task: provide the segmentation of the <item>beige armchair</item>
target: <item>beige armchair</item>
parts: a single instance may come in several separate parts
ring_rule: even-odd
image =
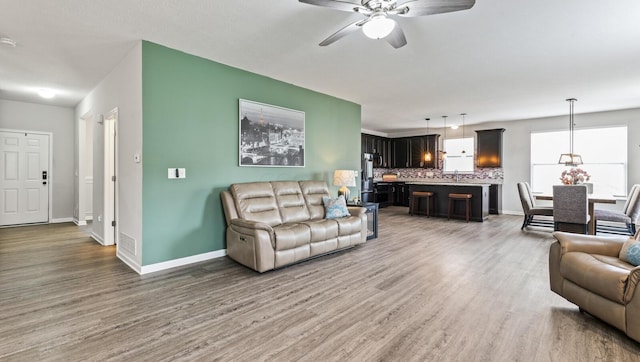
[[[550,246],[549,263],[550,287],[552,291],[578,306],[582,310],[608,323],[624,332],[631,338],[640,342],[640,289],[638,285],[640,278],[640,266],[636,267],[618,258],[621,249],[628,237],[619,236],[615,237],[606,237],[558,232],[553,233],[557,241]]]

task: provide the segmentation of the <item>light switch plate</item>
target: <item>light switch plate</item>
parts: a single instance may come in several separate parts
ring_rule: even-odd
[[[186,168],[168,168],[168,179],[178,179],[178,178],[182,179],[186,178]]]

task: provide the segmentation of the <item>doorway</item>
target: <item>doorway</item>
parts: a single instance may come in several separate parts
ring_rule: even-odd
[[[0,226],[16,225],[49,222],[50,214],[50,206],[51,162],[50,158],[51,152],[51,135],[44,133],[36,133],[25,131],[7,131],[0,131],[0,179],[2,183],[0,191]]]
[[[117,192],[117,156],[118,152],[117,147],[117,129],[118,111],[116,107],[104,117],[104,187],[104,245],[112,245],[118,243],[118,227],[117,223],[118,215]]]

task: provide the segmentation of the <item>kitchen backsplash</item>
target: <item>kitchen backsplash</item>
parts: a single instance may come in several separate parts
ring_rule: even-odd
[[[441,169],[409,168],[392,169],[386,168],[374,168],[374,180],[381,180],[384,173],[398,173],[398,181],[427,181],[444,182],[455,181],[456,177],[453,173],[444,174]],[[458,175],[460,182],[479,183],[502,184],[504,179],[504,172],[502,168],[476,168],[475,173],[462,173]]]

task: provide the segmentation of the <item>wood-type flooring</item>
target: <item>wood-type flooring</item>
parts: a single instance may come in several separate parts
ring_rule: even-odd
[[[580,312],[577,307],[548,290],[548,249],[553,239],[548,229],[520,230],[521,217],[501,215],[482,223],[407,215],[407,208],[391,207],[380,210],[379,238],[355,248],[263,274],[242,267],[226,257],[140,277],[115,257],[115,248],[99,246],[74,224],[57,224],[0,229],[0,360],[17,361],[346,361],[640,361],[640,345],[609,325]]]

